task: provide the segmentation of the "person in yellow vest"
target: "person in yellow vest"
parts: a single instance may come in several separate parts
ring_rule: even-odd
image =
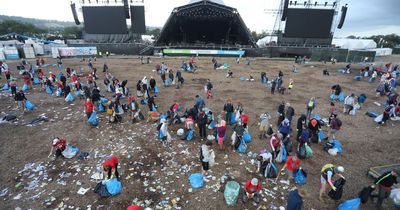
[[[307,108],[307,118],[311,118],[312,111],[315,109],[316,105],[316,101],[314,97],[311,98],[311,99],[307,101],[307,105],[306,110]]]
[[[332,164],[325,164],[321,170],[321,186],[319,194],[319,200],[322,201],[323,201],[323,195],[326,195],[327,191],[327,183],[335,192],[336,190],[336,188],[333,183],[332,178],[336,175],[344,179],[344,176],[342,175],[344,172],[344,167],[340,166],[336,167]]]
[[[289,81],[288,90],[288,94],[291,94],[291,91],[293,87],[293,83],[294,83],[293,79],[290,79]]]

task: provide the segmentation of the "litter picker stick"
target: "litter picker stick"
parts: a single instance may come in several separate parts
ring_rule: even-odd
[[[275,182],[277,182],[281,173],[281,171],[279,171],[275,180]]]

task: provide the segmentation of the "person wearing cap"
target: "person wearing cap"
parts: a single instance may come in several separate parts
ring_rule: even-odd
[[[261,194],[260,196],[261,185],[260,181],[256,178],[254,178],[246,182],[245,187],[245,192],[243,196],[243,202],[246,203],[249,199],[253,199],[255,201],[253,202],[259,203]]]
[[[379,177],[375,180],[374,184],[379,186],[377,186],[379,190],[378,195],[374,195],[373,197],[378,197],[378,200],[376,205],[376,209],[379,210],[383,210],[382,205],[384,201],[384,200],[388,198],[394,185],[399,183],[398,182],[397,180],[400,173],[400,170],[394,170],[383,173],[380,177]]]
[[[52,145],[51,150],[48,156],[49,158],[53,152],[54,149],[55,151],[55,157],[57,158],[61,156],[63,151],[65,150],[67,143],[68,142],[64,139],[61,139],[57,137],[52,141]]]
[[[289,181],[293,179],[294,175],[294,171],[298,170],[300,167],[300,159],[298,159],[296,153],[292,154],[294,155],[288,156],[288,157],[286,161],[284,166],[282,167],[281,172],[285,170],[286,168],[286,173],[288,176]]]
[[[344,176],[342,175],[344,172],[344,168],[341,166],[336,167],[332,164],[328,164],[324,165],[321,171],[321,176],[320,180],[321,182],[321,186],[319,194],[319,200],[322,201],[323,201],[322,195],[326,195],[327,191],[327,182],[333,190],[336,191],[336,188],[333,183],[332,178],[336,175],[344,179]]]
[[[106,157],[103,163],[102,162],[103,173],[105,180],[109,180],[110,179],[114,176],[118,179],[119,179],[118,166],[119,162],[118,157],[112,154],[113,155],[106,156]]]
[[[303,199],[308,197],[309,195],[306,189],[304,188],[299,188],[301,189],[296,189],[289,192],[287,205],[286,210],[301,210],[303,206]]]
[[[310,132],[310,135],[309,133],[311,140],[315,143],[319,142],[318,141],[318,133],[321,128],[321,125],[319,121],[314,118],[313,118],[309,121],[308,128]]]

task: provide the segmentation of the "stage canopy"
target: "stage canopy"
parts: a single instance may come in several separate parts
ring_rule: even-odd
[[[207,0],[201,0],[184,6],[178,7],[174,9],[162,30],[160,35],[156,41],[154,46],[189,47],[194,46],[199,47],[216,46],[244,48],[247,47],[257,47],[249,31],[237,10],[233,8]]]

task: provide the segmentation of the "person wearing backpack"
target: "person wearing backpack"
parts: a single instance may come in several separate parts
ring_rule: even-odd
[[[335,191],[336,191],[336,187],[334,185],[332,180],[335,175],[336,175],[344,179],[344,176],[342,175],[344,172],[344,167],[340,166],[336,167],[332,164],[325,164],[321,170],[321,177],[320,179],[321,183],[321,187],[319,193],[319,200],[323,202],[323,198],[324,194],[326,197],[327,193],[327,189],[328,185]]]
[[[332,137],[332,139],[336,139],[335,136],[335,135],[340,128],[342,124],[342,122],[338,119],[336,114],[331,114],[329,121],[329,126],[330,130],[329,131],[329,135],[333,136]]]
[[[287,160],[286,160],[285,164],[280,171],[280,173],[284,171],[286,168],[286,173],[288,176],[289,181],[293,180],[294,174],[294,172],[300,168],[300,159],[298,159],[296,153],[293,153],[293,155],[288,156]]]
[[[213,141],[207,141],[206,144],[202,145],[200,149],[200,159],[202,167],[202,172],[203,176],[208,176],[208,171],[210,166],[210,162],[214,162],[215,156],[215,154],[212,148],[213,143],[211,142]],[[208,180],[204,177],[204,181],[208,182]]]

